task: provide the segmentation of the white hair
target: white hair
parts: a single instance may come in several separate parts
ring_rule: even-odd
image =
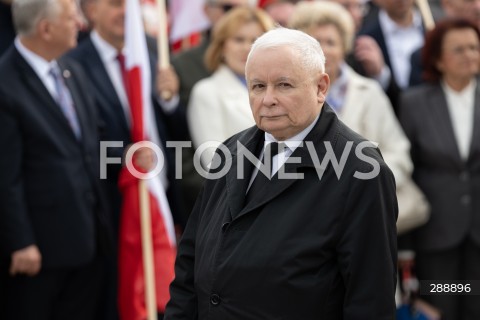
[[[305,70],[312,72],[320,71],[321,73],[325,72],[325,56],[318,41],[309,35],[301,31],[280,27],[278,27],[263,34],[253,43],[246,62],[248,64],[253,54],[259,49],[288,47],[295,51],[300,59],[301,67]]]
[[[60,11],[60,2],[57,0],[14,0],[12,4],[12,17],[17,34],[25,36],[31,35],[34,31],[36,26],[41,19],[52,18]]]

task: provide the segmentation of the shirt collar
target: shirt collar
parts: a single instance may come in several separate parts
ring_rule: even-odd
[[[474,77],[467,86],[461,91],[460,92],[453,89],[444,81],[442,79],[441,83],[442,87],[447,94],[455,96],[473,96],[476,88],[477,82],[475,78]]]
[[[390,18],[385,10],[381,9],[379,12],[379,21],[381,26],[384,33],[389,35],[397,32],[403,30],[411,28],[423,30],[422,20],[419,12],[415,8],[413,11],[413,15],[412,24],[407,27],[400,26]]]
[[[286,140],[281,142],[285,144],[289,150],[293,153],[294,150],[303,142],[305,138],[310,132],[313,128],[319,119],[320,113],[319,113],[313,122],[307,127],[299,133],[296,135]],[[265,133],[265,146],[273,142],[279,142],[270,134],[266,132]]]
[[[117,49],[110,44],[101,37],[96,30],[93,30],[90,34],[91,39],[98,52],[101,58],[104,63],[108,63],[117,58],[118,53]]]
[[[57,60],[47,61],[42,57],[30,50],[22,44],[18,35],[15,40],[14,44],[16,48],[20,54],[27,62],[33,69],[41,79],[45,79],[49,74],[50,70],[53,68],[58,68]]]

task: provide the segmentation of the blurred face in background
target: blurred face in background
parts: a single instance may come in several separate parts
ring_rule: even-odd
[[[345,50],[343,46],[343,42],[339,31],[335,25],[331,24],[327,24],[316,26],[311,28],[307,33],[319,41],[326,58],[325,69],[326,72],[330,77],[331,82],[334,83],[339,73],[340,67],[344,60],[345,54]]]
[[[408,16],[412,14],[412,11],[414,7],[414,0],[377,0],[376,3],[383,8],[394,21],[401,20]]]
[[[225,13],[231,9],[236,6],[243,5],[247,5],[249,0],[213,0],[211,1],[206,1],[205,8],[204,6],[204,11],[206,15],[214,26],[218,21]]]
[[[124,34],[125,0],[94,0],[88,7],[88,15],[92,21],[95,29],[100,35],[105,40],[118,49],[123,48]]]
[[[230,37],[226,39],[223,49],[223,53],[224,63],[238,75],[244,76],[246,60],[252,44],[258,37],[264,33],[262,28],[258,22],[249,22],[244,24]]]
[[[336,2],[341,5],[349,12],[352,17],[354,21],[355,27],[356,30],[359,31],[362,24],[363,20],[364,17],[367,12],[367,7],[363,0],[333,0],[331,1]]]
[[[277,2],[279,3],[274,3],[266,7],[265,10],[272,18],[273,20],[282,26],[287,26],[288,22],[289,19],[294,10],[295,6],[293,3],[289,2]]]
[[[443,73],[443,79],[449,83],[453,83],[461,81],[468,82],[478,73],[480,62],[480,45],[479,40],[475,31],[471,29],[466,28],[464,29],[452,29],[444,36],[442,47],[442,53],[440,59],[437,63],[437,68]]]
[[[442,0],[442,7],[447,17],[464,18],[469,19],[477,25],[477,27],[480,27],[480,0]]]
[[[80,18],[78,9],[75,0],[58,0],[58,4],[59,12],[52,18],[47,20],[50,26],[48,34],[46,36],[49,42],[49,47],[54,56],[57,57],[73,48],[77,45],[77,35],[80,24]]]

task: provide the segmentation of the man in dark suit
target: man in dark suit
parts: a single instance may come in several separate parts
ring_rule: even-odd
[[[370,18],[368,23],[365,23],[359,33],[360,36],[369,36],[375,40],[380,48],[386,65],[387,65],[392,80],[386,92],[390,99],[395,112],[398,114],[398,105],[401,92],[409,86],[410,66],[410,57],[413,52],[423,45],[424,31],[422,18],[419,11],[415,8],[413,0],[404,1],[400,4],[394,0],[378,0],[379,10]]]
[[[124,147],[114,147],[106,149],[108,156],[122,158],[127,147],[132,143],[131,134],[131,116],[129,103],[122,76],[122,63],[120,55],[124,53],[125,33],[124,25],[125,13],[125,1],[89,0],[84,5],[85,14],[93,25],[93,30],[68,56],[74,59],[81,64],[94,88],[92,94],[96,101],[96,105],[103,124],[101,139],[105,141],[121,141]],[[176,186],[174,159],[172,153],[173,149],[166,149],[166,143],[170,140],[188,140],[184,132],[187,127],[183,109],[178,107],[178,97],[174,97],[168,101],[161,99],[155,90],[175,93],[178,89],[178,80],[172,68],[161,71],[157,79],[154,78],[157,73],[155,57],[150,56],[151,61],[152,87],[152,99],[159,139],[162,143],[161,148],[165,156],[166,164],[160,175],[169,201],[169,205],[174,219],[178,225],[183,226],[186,219],[183,215],[182,205]],[[107,169],[107,179],[103,181],[111,207],[115,236],[116,240],[119,227],[121,205],[121,196],[118,184],[119,175],[122,164],[108,164]],[[110,281],[105,294],[107,301],[104,305],[107,313],[101,319],[116,319],[117,285],[116,268],[117,260],[113,259],[108,266]]]
[[[11,0],[0,0],[0,56],[5,52],[8,47],[12,44],[15,37],[15,32],[12,19],[11,12]]]
[[[2,257],[10,260],[6,291],[5,309],[0,316],[3,319],[91,319],[95,314],[98,302],[98,285],[101,280],[100,257],[107,247],[108,221],[99,185],[98,123],[93,103],[86,87],[87,82],[79,66],[69,61],[56,61],[63,53],[75,46],[79,21],[74,0],[36,1],[16,0],[12,8],[18,38],[3,56],[0,62],[0,72],[4,78],[0,84],[0,147],[3,151],[0,160],[0,164],[4,169],[0,179],[0,243]]]
[[[176,276],[170,287],[171,299],[167,306],[165,320],[190,319],[326,319],[395,319],[396,249],[396,223],[397,208],[394,177],[376,149],[362,146],[372,145],[340,122],[325,100],[330,78],[324,72],[325,58],[317,40],[299,31],[287,29],[276,29],[263,34],[253,45],[246,64],[246,76],[252,110],[257,126],[243,131],[227,140],[217,158],[220,162],[214,178],[206,180],[179,246],[175,272]],[[342,160],[340,166],[327,164],[333,158]]]

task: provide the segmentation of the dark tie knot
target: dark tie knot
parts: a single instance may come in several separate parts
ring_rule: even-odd
[[[273,143],[270,143],[265,146],[264,155],[264,159],[265,159],[269,158],[270,160],[281,152],[283,152],[287,146],[286,145],[285,143],[271,142]]]

